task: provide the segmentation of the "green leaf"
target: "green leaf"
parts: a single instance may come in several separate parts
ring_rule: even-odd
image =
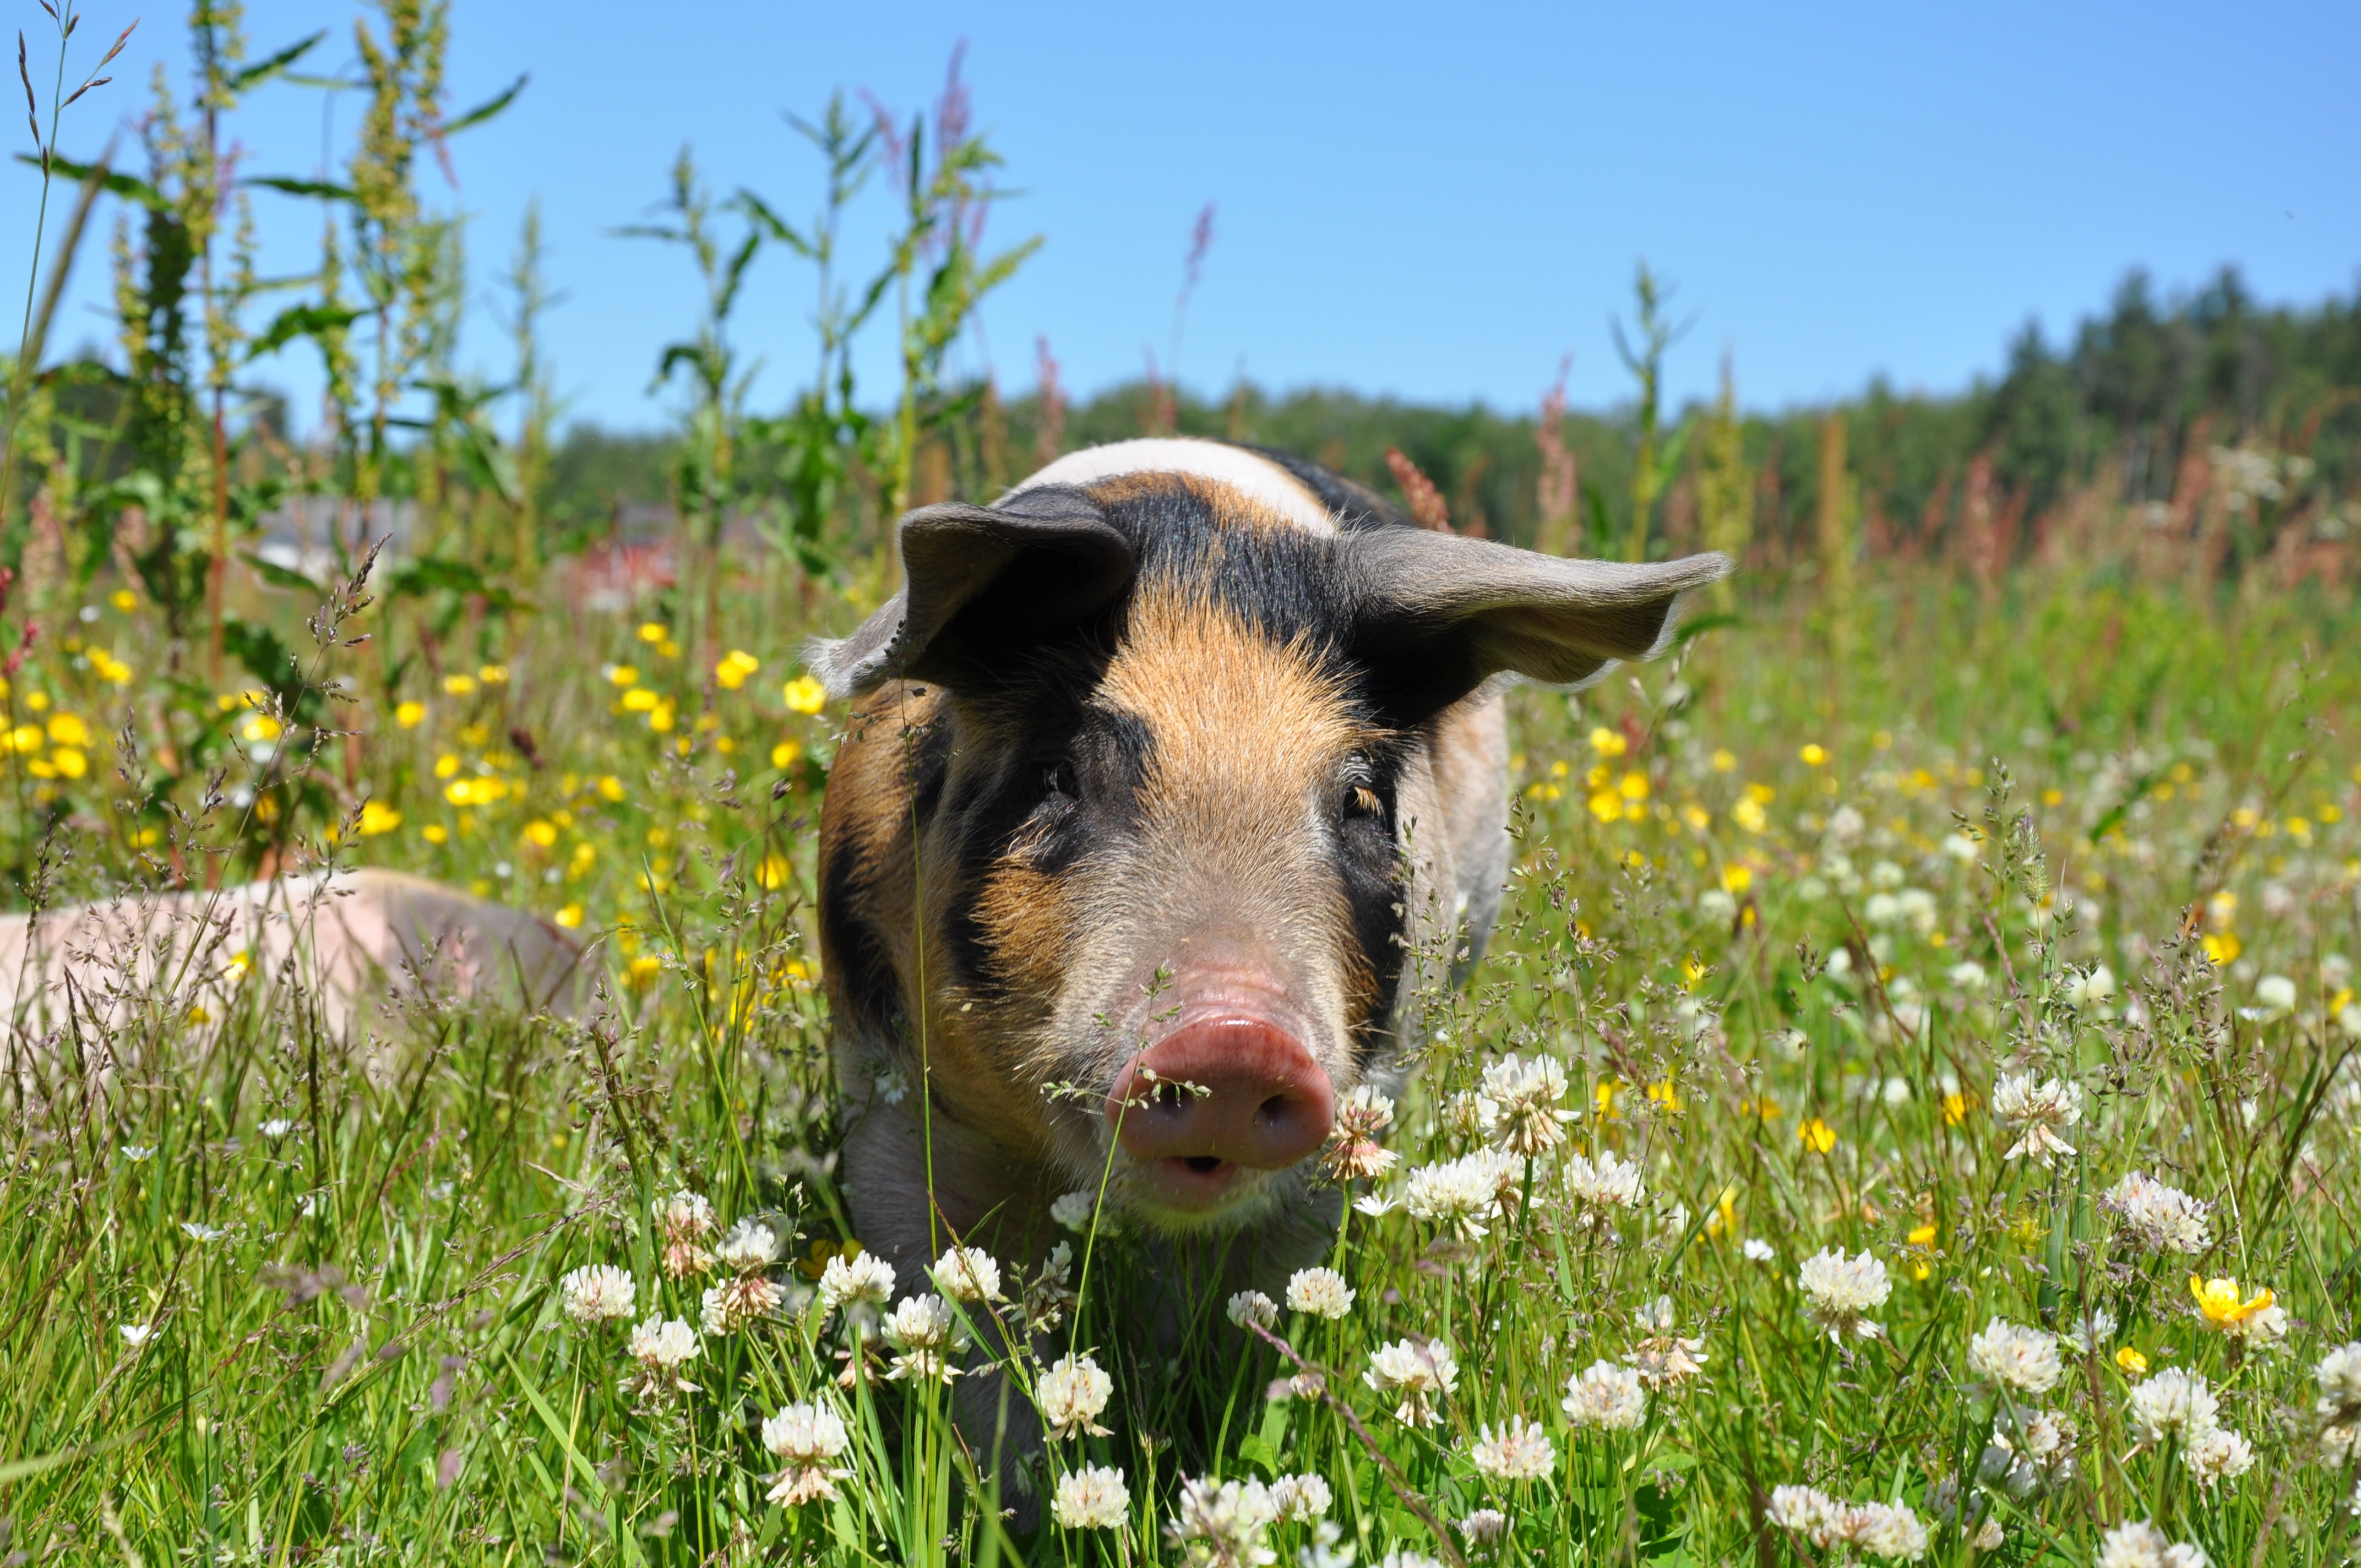
[[[445,124],[443,129],[444,135],[451,135],[488,121],[505,110],[523,90],[530,79],[529,72],[521,74],[511,86],[492,98]]]
[[[292,195],[351,202],[357,199],[355,192],[348,187],[329,182],[291,177],[272,176],[249,177],[244,183],[252,186],[261,186]]]
[[[319,337],[324,334],[343,329],[359,318],[362,313],[354,309],[306,303],[282,310],[249,346],[247,356],[248,363],[282,347],[299,336]]]
[[[321,29],[259,62],[232,75],[230,84],[233,91],[242,93],[258,85],[282,71],[327,37],[327,29]]]
[[[296,570],[269,561],[252,553],[241,553],[238,557],[264,581],[275,587],[304,591],[316,595],[325,596],[325,588],[307,576]]]
[[[1743,624],[1743,618],[1733,612],[1716,612],[1683,620],[1676,629],[1672,646],[1678,647],[1708,631]]]
[[[50,168],[78,181],[87,181],[96,176],[106,191],[158,211],[170,211],[170,203],[155,187],[135,177],[54,156],[49,161]],[[37,169],[41,167],[41,159],[34,155],[17,154],[18,162]]]

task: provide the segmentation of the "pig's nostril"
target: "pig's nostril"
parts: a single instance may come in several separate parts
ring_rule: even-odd
[[[1191,1170],[1201,1174],[1212,1174],[1219,1168],[1224,1162],[1217,1157],[1212,1156],[1189,1157],[1183,1161]]]
[[[1259,1115],[1267,1123],[1279,1123],[1290,1118],[1294,1105],[1289,1097],[1282,1095],[1274,1095],[1265,1101],[1259,1108]]]

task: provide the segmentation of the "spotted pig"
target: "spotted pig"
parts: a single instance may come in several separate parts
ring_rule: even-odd
[[[1062,1194],[1101,1188],[1123,1223],[1181,1252],[1218,1236],[1229,1283],[1281,1279],[1332,1235],[1339,1198],[1309,1179],[1338,1104],[1359,1084],[1393,1089],[1420,994],[1444,983],[1450,959],[1481,951],[1508,863],[1504,678],[1574,685],[1664,645],[1681,595],[1723,574],[1716,554],[1646,565],[1562,559],[1418,526],[1367,490],[1297,458],[1212,442],[1143,439],[1067,455],[990,505],[929,505],[899,521],[903,591],[845,638],[813,649],[815,668],[851,709],[823,816],[821,932],[845,1102],[848,1201],[861,1237],[919,1289],[923,1264],[953,1236],[1007,1258],[1038,1257],[1055,1238],[1049,1210]]]

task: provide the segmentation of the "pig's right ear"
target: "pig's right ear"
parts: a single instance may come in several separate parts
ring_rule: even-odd
[[[1081,497],[1066,491],[1027,492],[996,509],[951,502],[917,509],[900,520],[896,544],[905,579],[902,590],[844,639],[814,641],[807,657],[811,669],[839,699],[861,696],[890,679],[932,680],[955,689],[1099,614],[1123,594],[1136,572],[1136,559],[1129,542]]]

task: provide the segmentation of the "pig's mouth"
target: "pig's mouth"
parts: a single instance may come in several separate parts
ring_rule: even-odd
[[[1126,1185],[1136,1201],[1184,1222],[1202,1222],[1240,1207],[1266,1184],[1267,1176],[1297,1165],[1322,1146],[1333,1121],[1334,1096],[1330,1079],[1295,1029],[1261,1010],[1217,1003],[1187,1009],[1165,1036],[1125,1064],[1106,1102],[1105,1113],[1116,1143],[1127,1158]]]

